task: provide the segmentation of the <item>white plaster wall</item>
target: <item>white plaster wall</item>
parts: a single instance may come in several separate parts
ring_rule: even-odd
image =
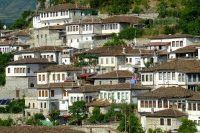
[[[99,65],[101,65],[103,67],[109,67],[107,66],[111,67],[115,67],[117,60],[116,62],[116,57],[114,56],[102,56],[98,58],[99,62],[98,60]],[[108,59],[108,63],[106,63],[106,57]],[[103,64],[101,61],[103,58]],[[113,64],[111,61],[113,58]]]

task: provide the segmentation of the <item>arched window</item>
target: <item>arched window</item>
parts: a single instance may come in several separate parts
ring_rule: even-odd
[[[46,101],[44,104],[44,108],[46,108]]]
[[[77,96],[77,101],[79,101],[79,96]]]
[[[32,83],[31,82],[30,87],[34,87],[34,84]]]
[[[30,109],[31,104],[29,103],[28,105]]]
[[[33,103],[33,108],[35,108],[35,103]]]
[[[43,103],[41,101],[40,106],[40,108],[43,108]]]

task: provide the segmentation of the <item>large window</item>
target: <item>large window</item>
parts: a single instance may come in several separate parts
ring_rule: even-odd
[[[167,79],[170,80],[171,80],[171,72],[168,72],[167,75]]]
[[[172,47],[175,47],[175,41],[172,41]]]
[[[188,103],[188,110],[191,110],[191,103]]]
[[[178,76],[178,81],[181,82],[182,80],[182,75],[180,73]]]
[[[141,101],[140,103],[141,107],[144,107],[144,101]]]
[[[51,97],[54,97],[54,90],[51,90]]]
[[[196,75],[194,73],[193,78],[193,82],[194,82],[198,81],[196,79]]]
[[[152,81],[152,74],[150,74],[150,81]]]
[[[188,82],[191,82],[192,80],[191,81],[192,77],[190,73],[188,76]]]
[[[164,125],[164,118],[160,118],[160,125]]]
[[[142,81],[145,81],[145,75],[142,75]]]
[[[158,108],[162,108],[162,100],[158,100]]]
[[[163,80],[166,80],[166,72],[164,72],[163,75]]]
[[[172,72],[172,80],[175,80],[175,72]]]

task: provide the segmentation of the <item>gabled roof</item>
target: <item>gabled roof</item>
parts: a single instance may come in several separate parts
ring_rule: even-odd
[[[119,83],[121,84],[107,85],[103,85],[98,87],[98,90],[109,90],[107,91],[114,90],[151,90],[152,88],[140,85],[127,83]]]
[[[86,86],[82,86],[78,88],[67,91],[70,93],[87,93],[98,92],[98,89],[96,89],[100,86],[88,85],[84,85]]]
[[[199,101],[200,99],[200,93],[198,92],[196,93],[192,96],[186,99],[187,100],[195,101]]]
[[[134,48],[126,46],[118,45],[116,46],[106,46],[95,48],[91,50],[84,52],[86,53],[93,54],[97,54],[99,56],[113,56],[128,55],[153,55],[154,53],[154,51],[152,50],[143,49],[139,48]],[[158,51],[159,56],[160,55],[167,54],[167,52],[162,51]],[[125,48],[125,53],[126,51],[125,55],[123,52],[123,48]]]
[[[131,72],[127,70],[117,70],[115,71],[109,72],[104,74],[98,75],[91,77],[90,78],[96,79],[100,79],[115,78],[130,78],[135,75]]]
[[[127,23],[134,24],[138,24],[140,20],[143,20],[141,18],[133,16],[113,16],[111,17],[110,17],[103,19],[103,23]]]
[[[164,35],[151,37],[150,39],[164,39],[177,38],[193,38],[193,36],[188,34],[177,34],[175,35]]]
[[[180,87],[161,87],[157,89],[156,90],[145,93],[139,94],[133,97],[142,98],[185,98],[193,96],[196,92]]]
[[[48,67],[45,68],[34,72],[36,73],[51,72],[60,72],[75,71],[81,71],[82,69],[78,67],[76,67],[72,65],[57,65]]]
[[[170,109],[166,109],[159,111],[157,111],[152,114],[151,113],[145,114],[144,115],[148,117],[176,117],[174,118],[178,117],[187,116],[187,114],[186,113],[179,110],[172,108],[168,108]]]
[[[174,51],[170,52],[171,53],[183,53],[196,52],[197,50],[196,46],[197,47],[200,47],[200,43],[198,42],[199,43],[194,43],[190,45],[186,46],[182,48],[180,48]]]
[[[23,53],[36,52],[47,52],[62,51],[63,49],[64,48],[57,46],[42,46],[40,47],[34,47],[27,49],[22,50],[20,51],[16,51],[15,54],[19,53]]]
[[[11,65],[26,64],[57,64],[54,62],[49,62],[48,59],[44,58],[24,58],[24,59],[13,61],[8,63],[7,65]]]
[[[200,61],[195,59],[173,59],[173,60],[166,62],[162,64],[156,65],[158,66],[151,67],[141,70],[141,72],[150,72],[159,71],[168,70],[179,71],[185,73],[200,73]]]
[[[86,106],[95,107],[104,107],[109,106],[112,104],[107,100],[101,101],[95,100],[97,101],[92,101],[88,103],[86,103]]]
[[[16,37],[21,36],[30,37],[30,35],[24,31],[22,30],[17,32],[16,32],[3,36],[0,37],[3,38],[8,38],[13,36]]]
[[[42,12],[55,11],[70,10],[81,10],[79,9],[83,10],[87,10],[92,8],[88,8],[84,6],[79,6],[81,5],[68,3],[66,4],[61,4],[50,7],[40,11],[38,12]]]
[[[63,82],[61,83],[56,83],[42,84],[37,84],[36,88],[68,88],[66,87],[74,88],[81,87],[77,85],[79,84],[75,82]]]

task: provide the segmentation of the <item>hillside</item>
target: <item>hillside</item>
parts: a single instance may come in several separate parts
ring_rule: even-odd
[[[29,9],[34,10],[36,7],[37,0],[0,0],[0,20],[7,25],[10,25],[16,18],[20,18],[22,13],[24,10],[28,10]]]

